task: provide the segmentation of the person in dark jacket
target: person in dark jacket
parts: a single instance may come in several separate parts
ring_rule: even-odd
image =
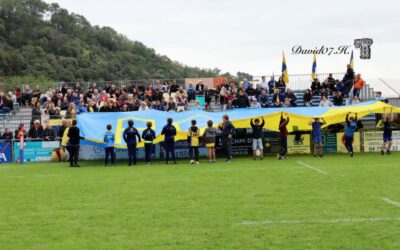
[[[129,158],[128,166],[135,165],[136,165],[137,158],[136,154],[137,142],[141,142],[141,138],[139,133],[137,129],[133,126],[134,124],[133,120],[129,120],[128,123],[128,128],[126,128],[123,134],[124,141],[126,142],[128,150],[128,160]]]
[[[80,136],[80,130],[77,126],[77,121],[73,119],[72,123],[72,127],[69,128],[68,133],[67,135],[69,139],[67,149],[69,151],[69,155],[70,167],[80,167],[79,163],[78,165],[79,158],[80,140],[85,138]]]
[[[28,138],[31,139],[42,139],[43,137],[43,129],[41,125],[39,120],[35,120],[31,128],[29,129],[28,134]]]
[[[54,140],[56,136],[55,133],[50,124],[49,123],[46,127],[46,128],[43,132],[43,137],[45,141],[52,141]]]
[[[307,89],[304,94],[303,97],[304,104],[306,107],[310,107],[312,103],[311,100],[312,102],[312,95],[310,90],[308,89]]]
[[[262,108],[268,108],[269,106],[269,99],[267,94],[267,90],[263,89],[261,95],[259,96],[258,101],[261,105]]]
[[[231,122],[229,121],[229,117],[228,115],[224,115],[223,117],[223,121],[219,128],[222,132],[222,136],[221,140],[222,144],[222,148],[224,148],[226,152],[226,162],[230,163],[232,160],[232,140],[235,129],[235,128]]]
[[[5,131],[2,136],[2,139],[7,141],[11,141],[13,138],[13,133],[7,128],[6,127]]]
[[[333,92],[333,105],[336,106],[342,106],[343,104],[343,97],[341,93],[342,92]]]
[[[284,160],[286,159],[287,149],[287,141],[288,133],[287,126],[290,120],[289,121],[289,117],[286,112],[286,118],[283,117],[283,113],[282,112],[279,127],[280,134],[281,138],[280,143],[280,151],[278,155],[278,159],[280,160]]]
[[[165,136],[164,141],[164,147],[166,151],[166,164],[170,163],[169,162],[169,156],[171,155],[173,163],[174,164],[176,164],[175,153],[175,143],[176,129],[174,125],[173,127],[173,122],[172,118],[168,118],[167,121],[167,125],[164,126],[162,130],[161,134]]]
[[[153,141],[156,137],[156,133],[155,132],[152,128],[152,124],[151,122],[147,122],[147,129],[144,130],[142,134],[142,139],[144,140],[145,152],[145,156],[146,164],[151,165],[152,159],[151,161],[151,157],[153,150]]]
[[[263,158],[263,128],[265,124],[264,118],[262,116],[261,118],[262,122],[260,124],[260,119],[255,119],[253,122],[253,119],[250,120],[250,124],[253,130],[252,135],[252,144],[253,154],[253,158],[255,161],[257,157],[256,153],[257,149],[260,150],[260,160],[264,159]]]
[[[347,66],[347,70],[345,75],[344,76],[342,80],[343,89],[343,93],[345,97],[348,97],[349,93],[353,87],[354,83],[355,74],[353,69],[351,65],[352,64],[348,64]]]
[[[62,122],[62,126],[58,129],[57,136],[58,138],[62,138],[64,134],[65,129],[68,127],[68,122],[67,120],[63,120]]]
[[[249,99],[245,94],[243,90],[240,90],[239,93],[238,97],[236,99],[236,106],[239,108],[246,108],[250,107],[250,104]]]

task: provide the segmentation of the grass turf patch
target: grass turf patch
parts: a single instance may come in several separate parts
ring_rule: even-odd
[[[127,167],[125,162],[118,163],[115,167],[104,168],[101,162],[81,162],[82,168],[69,168],[67,163],[40,163],[20,165],[0,165],[0,245],[2,249],[80,249],[84,248],[111,249],[131,248],[140,249],[341,249],[400,249],[400,207],[385,202],[382,198],[400,201],[399,175],[400,171],[400,154],[395,153],[385,157],[375,154],[358,154],[353,158],[343,155],[329,155],[322,159],[305,156],[293,156],[285,161],[279,161],[275,158],[267,157],[262,161],[245,158],[235,159],[230,165],[221,160],[215,164],[188,165],[188,161],[179,161],[177,165],[166,165],[158,161],[149,168],[142,163],[134,167]],[[326,175],[305,166],[299,161],[326,173]]]

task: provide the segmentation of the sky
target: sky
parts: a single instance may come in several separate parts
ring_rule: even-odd
[[[400,64],[400,5],[397,0],[361,1],[282,0],[273,1],[265,0],[149,0],[145,1],[131,0],[46,0],[46,2],[55,2],[72,12],[85,16],[92,25],[108,26],[132,40],[143,42],[146,46],[154,48],[157,52],[187,65],[208,68],[218,68],[225,72],[235,73],[239,71],[250,73],[254,76],[280,74],[283,50],[285,53],[289,74],[306,74],[311,72],[312,55],[292,55],[292,46],[299,45],[306,49],[312,49],[323,46],[336,48],[348,45],[354,50],[355,60],[355,71],[361,73],[366,78],[399,78]],[[317,73],[337,72],[344,72],[351,55],[333,54],[331,55],[317,55]],[[355,38],[373,38],[371,60],[363,60],[359,59],[359,50],[353,47]]]

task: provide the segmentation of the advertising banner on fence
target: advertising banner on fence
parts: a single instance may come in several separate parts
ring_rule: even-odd
[[[310,134],[301,134],[301,137],[297,141],[295,135],[289,135],[288,138],[288,144],[287,151],[288,149],[288,154],[310,154],[311,150],[310,149]]]
[[[381,150],[381,147],[383,143],[383,131],[373,131],[369,132],[364,132],[364,152],[376,152]],[[391,148],[392,151],[399,151],[400,149],[400,131],[393,131],[392,134],[392,139],[393,144]]]
[[[337,133],[337,152],[340,153],[346,153],[348,152],[343,142],[343,138],[344,134],[342,131],[341,133]],[[353,146],[353,151],[356,152],[360,152],[361,150],[360,136],[360,132],[356,132],[354,135]]]
[[[4,142],[0,142],[0,163],[7,163],[12,162],[12,155],[11,150],[12,146],[11,142],[10,142],[2,141]]]
[[[323,152],[326,153],[336,153],[337,151],[337,137],[336,133],[329,133],[327,132],[322,134]]]
[[[24,144],[24,162],[33,162],[50,161],[51,159],[51,155],[53,150],[60,147],[60,142],[58,141],[25,141]],[[20,142],[14,142],[14,159],[19,159],[20,151]]]

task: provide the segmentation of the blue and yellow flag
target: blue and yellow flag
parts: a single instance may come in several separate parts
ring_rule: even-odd
[[[283,81],[285,84],[289,83],[289,80],[287,67],[286,63],[285,54],[283,50],[283,54],[282,69],[282,77]]]
[[[353,50],[351,53],[350,64],[353,70],[354,70],[354,61]]]
[[[317,78],[316,73],[317,64],[316,59],[316,55],[314,52],[313,57],[312,72],[312,80],[315,80]]]

